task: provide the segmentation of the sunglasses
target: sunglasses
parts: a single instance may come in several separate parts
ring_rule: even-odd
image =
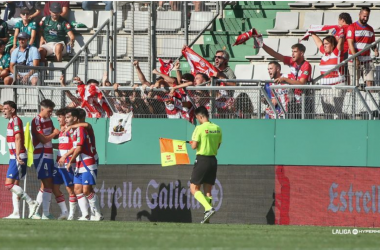
[[[26,41],[28,39],[24,38],[18,38],[19,41]]]
[[[20,13],[20,15],[30,15],[30,13]]]
[[[215,56],[214,59],[218,58],[219,59],[226,59],[222,56]]]

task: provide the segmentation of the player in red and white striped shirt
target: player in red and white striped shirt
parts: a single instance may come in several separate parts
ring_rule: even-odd
[[[13,213],[5,218],[10,219],[20,219],[19,206],[19,200],[22,199],[26,201],[29,206],[29,218],[34,214],[38,206],[37,202],[32,200],[29,196],[19,185],[19,180],[25,176],[26,172],[27,154],[24,145],[24,131],[23,124],[21,120],[17,115],[17,105],[12,101],[5,101],[2,111],[5,118],[9,120],[7,128],[7,141],[9,149],[10,158],[9,165],[5,180],[5,187],[14,194],[12,195],[13,209]]]
[[[370,13],[370,9],[367,7],[362,7],[359,14],[359,19],[356,23],[351,24],[347,32],[347,37],[349,48],[349,55],[353,55],[358,52],[364,49],[368,45],[375,41],[375,34],[373,28],[367,23],[369,19]],[[364,81],[366,81],[367,86],[372,86],[374,79],[374,65],[371,58],[370,53],[370,49],[356,58],[355,64],[357,69],[359,69],[359,73],[357,75],[357,84],[360,76],[363,76]],[[354,66],[351,61],[349,64],[350,75],[353,76],[354,72],[353,73]],[[379,55],[378,48],[374,47],[375,56],[378,57]]]
[[[36,169],[38,179],[40,179],[43,187],[43,194],[40,190],[37,200],[40,204],[42,199],[43,211],[42,219],[53,219],[53,216],[49,213],[50,207],[52,190],[53,186],[53,179],[52,172],[54,167],[53,152],[52,139],[57,137],[59,135],[60,131],[54,128],[53,124],[50,118],[52,114],[55,104],[50,100],[46,99],[40,102],[41,111],[38,116],[35,117],[32,121],[31,131],[32,131],[34,151],[34,165]]]
[[[61,214],[58,218],[58,220],[73,220],[75,212],[77,205],[77,200],[76,196],[74,192],[74,174],[73,169],[67,170],[66,167],[67,163],[70,161],[70,157],[73,152],[73,142],[71,137],[72,131],[65,131],[66,127],[65,116],[68,110],[67,108],[61,108],[56,113],[57,119],[60,126],[61,131],[58,138],[59,141],[58,146],[58,151],[56,160],[56,164],[53,171],[53,192],[56,198],[57,203],[61,210]],[[69,195],[70,213],[67,211],[67,207],[65,202],[65,198],[63,194],[60,190],[60,185],[65,184],[66,188]],[[73,164],[75,168],[75,163],[73,163]]]
[[[79,205],[83,214],[84,207],[81,206],[80,199],[85,199],[87,198],[91,208],[92,214],[90,220],[98,221],[104,219],[101,213],[99,200],[93,189],[93,185],[96,185],[97,171],[97,166],[94,149],[90,136],[84,127],[78,127],[73,134],[73,146],[75,150],[67,166],[68,171],[71,167],[71,165],[76,159],[76,167],[74,179],[74,190],[77,196]],[[77,109],[70,109],[66,115],[66,122],[69,126],[79,122],[80,115]]]

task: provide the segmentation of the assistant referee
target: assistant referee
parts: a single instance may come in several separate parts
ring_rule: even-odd
[[[208,110],[202,106],[195,109],[196,118],[200,125],[197,126],[193,132],[191,144],[192,149],[196,149],[196,158],[190,182],[191,183],[190,188],[191,192],[194,196],[205,208],[204,217],[201,223],[208,223],[211,216],[215,213],[215,209],[212,206],[212,198],[211,193],[212,187],[215,183],[217,170],[217,162],[216,155],[222,141],[222,132],[219,126],[209,121],[209,115]],[[200,190],[202,183],[205,196]]]

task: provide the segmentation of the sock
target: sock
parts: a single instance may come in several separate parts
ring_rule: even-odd
[[[208,203],[212,206],[212,196],[205,196],[206,199]]]
[[[205,209],[205,211],[207,211],[211,209],[212,207],[208,202],[205,197],[201,191],[196,191],[198,192],[195,192],[194,196],[196,200],[200,202]]]
[[[52,190],[47,188],[44,188],[43,193],[42,208],[43,206],[43,215],[47,216],[51,213],[49,212],[50,208],[51,198],[52,194]]]
[[[93,192],[91,193],[87,196],[87,197],[90,207],[90,208],[93,212],[94,210],[95,216],[96,214],[101,215],[101,213],[99,201],[97,195]]]
[[[11,192],[15,194],[19,197],[21,198],[19,199],[24,199],[29,205],[32,201],[32,199],[28,196],[29,195],[25,193],[21,187],[17,185],[13,185],[11,189],[10,190]]]
[[[76,195],[78,204],[82,214],[82,217],[84,217],[88,216],[88,202],[87,198],[83,195],[83,193]]]
[[[38,203],[39,204],[37,208],[36,213],[37,213],[39,209],[42,204],[43,200],[43,195],[44,191],[41,189],[39,189],[39,191],[37,195],[36,200]]]
[[[75,214],[78,202],[77,197],[74,195],[70,195],[69,202],[70,209],[69,216],[74,216]]]
[[[18,196],[14,193],[12,195],[13,210],[13,214],[19,214],[19,209],[20,201]]]
[[[65,198],[63,194],[57,197],[56,198],[57,203],[61,210],[61,214],[66,214],[68,213],[67,208],[65,201]]]

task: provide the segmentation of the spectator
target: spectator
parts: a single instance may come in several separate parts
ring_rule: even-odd
[[[19,41],[19,46],[13,51],[11,55],[10,70],[11,74],[4,79],[4,85],[11,85],[16,80],[14,75],[15,73],[14,68],[15,64],[25,65],[30,66],[39,66],[40,59],[40,55],[38,52],[37,48],[33,46],[29,47],[28,44],[29,35],[24,32],[20,32],[17,37]],[[33,71],[35,70],[28,70],[25,72],[18,72],[17,79],[20,79],[23,84],[27,84],[29,81],[33,85],[37,85],[38,78],[38,74]]]
[[[336,67],[343,60],[344,42],[344,32],[342,29],[339,35],[341,37],[337,43],[335,36],[328,36],[321,40],[317,35],[313,33],[312,36],[316,44],[320,51],[323,55],[321,59],[320,66],[321,75],[330,70]],[[334,114],[334,119],[337,119],[342,112],[345,91],[341,90],[322,89],[321,92],[322,106],[325,113],[330,114]],[[328,85],[341,86],[345,85],[345,78],[342,71],[343,67],[339,69],[334,71],[329,74],[320,80],[320,85]]]
[[[93,5],[101,2],[105,4],[105,10],[109,11],[113,9],[112,1],[83,1],[82,4],[82,8],[85,10],[92,10]]]
[[[366,46],[370,45],[371,43],[375,42],[375,34],[373,28],[367,23],[369,19],[370,13],[370,9],[367,7],[362,7],[359,14],[359,20],[349,26],[347,33],[347,37],[349,48],[349,55],[353,55],[362,50]],[[353,70],[357,70],[356,78],[358,84],[360,76],[362,76],[367,86],[372,86],[374,79],[374,65],[371,58],[370,53],[370,49],[369,51],[364,52],[359,56],[355,60],[355,65],[353,62],[349,62],[348,68],[349,66],[350,75],[353,76],[354,74]],[[376,57],[380,56],[376,45],[373,49]]]
[[[69,36],[70,40],[68,43],[72,47],[74,46],[74,42],[75,38],[69,22],[61,16],[62,9],[58,2],[54,2],[50,4],[50,12],[51,16],[44,17],[40,23],[42,33],[40,41],[40,46],[39,51],[41,55],[42,62],[45,63],[46,61],[46,56],[55,55],[56,62],[61,62],[63,57],[66,53],[66,46],[65,44],[66,34]]]
[[[3,80],[9,75],[10,71],[9,69],[10,65],[10,56],[7,52],[6,54],[5,48],[6,44],[2,41],[0,39],[0,79]]]
[[[227,51],[223,50],[218,50],[215,55],[214,60],[214,65],[221,73],[219,78],[226,79],[236,79],[236,77],[233,71],[228,65],[229,59],[229,55]],[[231,83],[233,82],[229,83],[225,83],[225,85],[230,86],[236,86],[236,83]]]
[[[285,56],[275,51],[263,43],[263,48],[267,53],[290,67],[290,71],[291,73],[287,76],[282,76],[278,78],[274,79],[275,83],[286,83],[292,85],[303,85],[311,80],[312,69],[310,63],[305,60],[304,56],[306,49],[304,45],[299,43],[295,44],[291,47],[292,51],[292,57]],[[294,96],[291,97],[289,103],[289,118],[296,119],[300,119],[302,110],[301,109],[301,99],[302,91],[298,89],[294,89]]]
[[[70,2],[71,1],[47,1],[45,2],[44,11],[44,17],[47,17],[51,15],[51,10],[50,6],[54,3],[59,3],[59,4],[61,8],[61,12],[60,16],[66,19],[68,19],[70,10],[69,6]]]
[[[352,19],[349,13],[346,13],[344,12],[339,15],[338,21],[339,27],[340,25],[342,29],[343,27],[344,35],[346,38],[347,36],[347,32],[349,28],[352,23]],[[346,64],[343,69],[343,74],[345,77],[347,84],[347,85],[351,85],[350,82],[350,76],[348,68],[348,65]],[[344,42],[343,56],[343,60],[345,60],[347,59],[349,55],[348,54],[349,47],[347,39],[345,39]],[[336,32],[335,36],[338,42],[340,38]]]
[[[0,19],[0,40],[6,43],[7,43],[9,39],[8,34],[8,26],[6,22],[4,20]],[[0,9],[0,15],[1,13],[1,7]]]
[[[273,92],[271,91],[270,86],[275,85],[281,84],[282,83],[277,83],[273,82],[275,83],[267,83],[265,84],[265,88],[267,95],[275,108],[275,110],[277,113],[279,118],[285,118],[285,113],[288,112],[288,104],[289,100],[288,95],[288,90],[286,89],[273,89]],[[278,62],[274,61],[273,62],[269,62],[268,67],[268,71],[269,77],[273,80],[277,79],[281,77],[282,77],[281,69],[281,65]],[[271,109],[269,105],[268,105],[265,111],[266,115],[265,116],[266,119],[276,119],[276,116],[272,109]],[[281,102],[281,106],[277,102],[277,98],[280,102]]]
[[[13,4],[8,4],[8,10],[10,11],[8,15],[8,20],[14,17],[18,17],[23,9],[24,8],[28,9],[30,14],[29,19],[30,20],[34,19],[38,19],[41,15],[41,12],[42,6],[40,1],[15,1],[11,3]]]
[[[30,38],[29,41],[29,46],[33,46],[37,47],[37,43],[36,39],[37,35],[37,23],[29,18],[30,14],[30,10],[26,7],[22,7],[20,14],[22,20],[16,23],[15,28],[14,37],[17,37],[20,32],[24,32],[28,34]],[[11,50],[11,54],[15,48],[19,45],[17,39],[13,39],[13,47]]]

